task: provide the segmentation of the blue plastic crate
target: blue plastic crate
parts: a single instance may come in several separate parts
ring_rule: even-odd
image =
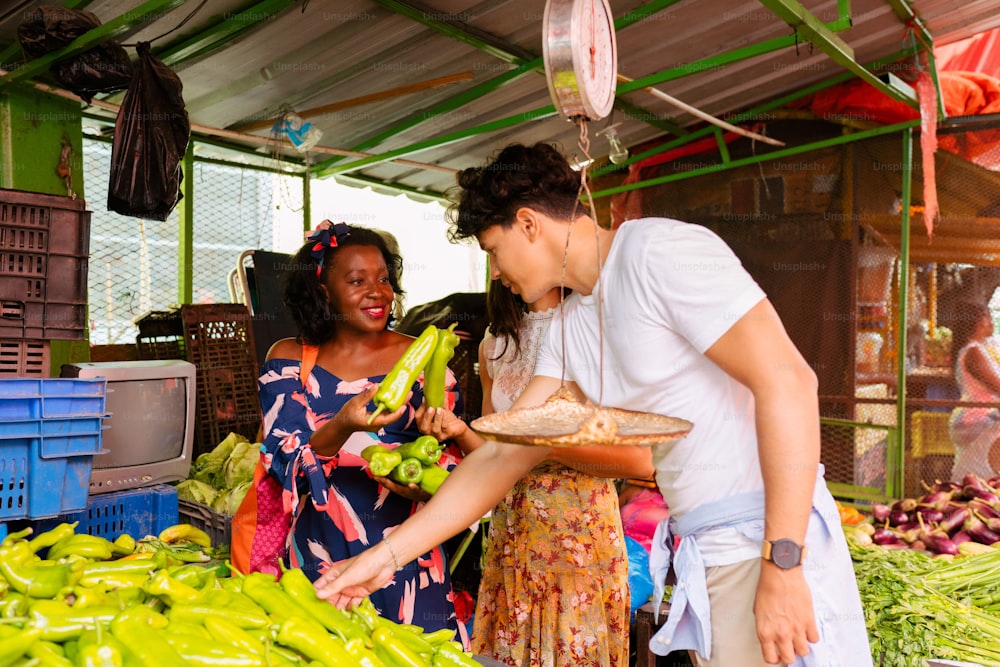
[[[103,417],[105,412],[106,378],[75,378],[71,379],[53,378],[1,378],[0,383],[0,420],[28,420],[57,418]]]
[[[84,510],[64,514],[52,519],[32,523],[36,533],[47,530],[62,522],[79,522],[75,532],[100,536],[112,540],[123,534],[127,534],[138,540],[148,535],[158,535],[162,530],[178,523],[178,498],[175,486],[163,484],[146,487],[90,496]]]
[[[93,456],[101,452],[101,433],[98,431],[90,434],[0,438],[0,521],[23,518],[44,518],[86,508]]]

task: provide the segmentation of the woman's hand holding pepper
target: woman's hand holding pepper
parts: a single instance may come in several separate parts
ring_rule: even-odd
[[[360,431],[376,432],[400,418],[408,408],[409,404],[405,400],[402,406],[392,413],[381,413],[368,423],[369,415],[368,406],[380,385],[373,384],[346,402],[336,415],[315,431],[310,439],[310,444],[317,453],[323,456],[333,456],[353,433]]]
[[[427,502],[432,496],[422,489],[416,484],[413,483],[406,485],[401,484],[388,477],[374,476],[372,478],[381,485],[396,494],[418,502]]]
[[[371,593],[382,588],[392,580],[396,567],[392,557],[385,546],[377,544],[358,555],[332,564],[314,584],[318,598],[326,600],[340,609],[353,608]]]
[[[466,455],[481,445],[485,441],[479,436],[460,418],[446,408],[430,408],[423,403],[414,415],[417,426],[421,433],[434,436],[440,443],[450,439],[455,442]]]

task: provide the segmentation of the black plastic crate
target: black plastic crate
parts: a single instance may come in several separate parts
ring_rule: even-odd
[[[210,536],[213,548],[218,548],[224,546],[229,547],[231,543],[232,531],[232,517],[214,511],[209,507],[203,504],[186,500],[180,499],[178,505],[179,522],[189,524],[202,530]]]

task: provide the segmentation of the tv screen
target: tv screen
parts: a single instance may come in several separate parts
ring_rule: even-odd
[[[145,360],[135,361],[73,363],[62,366],[62,377],[103,377],[107,379],[106,402],[107,416],[103,424],[102,453],[94,457],[90,483],[90,494],[103,493],[186,479],[190,469],[194,435],[196,368],[193,364],[180,360]]]

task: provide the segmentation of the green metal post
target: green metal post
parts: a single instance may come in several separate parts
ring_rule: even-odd
[[[892,498],[901,498],[904,490],[905,438],[901,435],[905,433],[906,415],[906,359],[910,240],[910,215],[913,165],[912,161],[913,147],[913,128],[906,128],[902,134],[901,176],[902,180],[901,211],[900,264],[898,284],[897,348],[897,431],[900,435],[896,448],[895,469],[887,471],[887,490]]]
[[[182,162],[183,181],[181,185],[183,197],[178,208],[178,302],[182,304],[191,304],[193,299],[193,237],[194,215],[194,141],[190,140]]]
[[[303,231],[308,231],[312,229],[311,218],[311,179],[308,168],[302,176],[303,182]]]

